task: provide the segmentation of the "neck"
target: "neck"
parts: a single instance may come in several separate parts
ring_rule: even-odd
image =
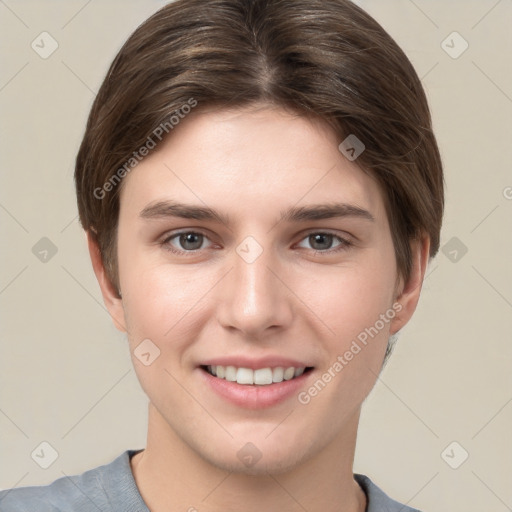
[[[365,512],[366,496],[354,479],[352,470],[359,413],[353,418],[345,431],[313,458],[284,473],[259,475],[231,472],[212,465],[193,450],[170,428],[154,407],[150,404],[147,446],[145,450],[135,455],[131,460],[132,472],[142,497],[150,510],[156,512],[171,510],[221,512],[235,511],[240,512],[259,512],[263,510],[275,510],[321,512]]]

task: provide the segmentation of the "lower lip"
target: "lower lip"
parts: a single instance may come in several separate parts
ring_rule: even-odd
[[[305,373],[300,376],[287,381],[266,385],[243,385],[213,376],[203,369],[198,368],[203,377],[214,392],[235,405],[249,409],[261,409],[271,407],[281,403],[293,396],[297,396],[299,391],[304,385],[305,381],[312,372],[311,370]]]

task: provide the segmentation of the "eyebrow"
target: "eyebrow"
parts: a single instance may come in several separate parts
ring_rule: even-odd
[[[303,222],[335,218],[352,217],[364,219],[370,221],[375,221],[374,217],[369,211],[357,206],[344,203],[331,203],[327,204],[316,204],[290,208],[280,212],[280,217],[279,222]],[[219,221],[226,225],[231,225],[231,219],[229,215],[215,210],[205,206],[199,206],[187,204],[175,201],[159,201],[145,207],[139,214],[142,219],[179,218],[201,220]]]

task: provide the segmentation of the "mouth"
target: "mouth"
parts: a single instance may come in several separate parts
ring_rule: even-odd
[[[272,367],[265,367],[254,369],[242,367],[215,365],[203,365],[199,367],[210,375],[219,379],[247,386],[267,386],[293,380],[313,370],[313,367],[295,367],[291,366],[287,367],[282,366]]]

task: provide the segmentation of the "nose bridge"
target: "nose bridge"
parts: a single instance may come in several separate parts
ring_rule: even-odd
[[[291,310],[286,289],[274,275],[275,269],[279,267],[277,257],[271,247],[263,247],[252,237],[248,237],[238,245],[232,256],[233,269],[230,273],[229,280],[228,293],[223,295],[222,303],[220,307],[221,315],[219,319],[224,326],[238,329],[247,335],[254,336],[261,335],[268,327],[281,327],[287,324],[291,318]]]

